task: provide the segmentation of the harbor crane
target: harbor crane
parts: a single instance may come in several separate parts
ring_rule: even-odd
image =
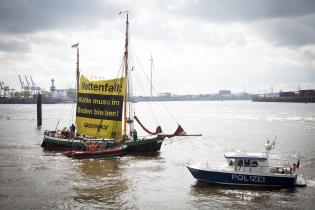
[[[22,80],[20,75],[18,75],[20,81],[21,87],[21,93],[24,89],[24,84]]]
[[[33,94],[39,93],[41,89],[38,85],[37,87],[36,84],[33,80],[31,76],[30,75],[30,79],[32,84],[31,89],[33,92]]]
[[[25,84],[21,77],[22,76],[18,75],[21,86],[21,92],[25,91],[29,93],[31,90],[32,94],[34,94],[39,93],[41,89],[38,85],[37,87],[36,84],[30,75],[30,80],[28,79],[26,75],[25,76]]]
[[[33,93],[34,95],[36,91],[36,86],[34,82],[33,81],[32,77],[30,75],[31,85],[32,83],[31,89]]]
[[[3,83],[3,81],[1,82],[0,80],[0,97],[2,97],[2,91],[4,91],[4,88],[2,83]]]
[[[3,81],[1,82],[0,83],[0,91],[1,89],[0,96],[2,91],[3,91],[3,97],[9,97],[10,95],[10,90],[12,90],[11,91],[15,89],[11,89],[9,87],[8,85],[7,87]]]
[[[25,78],[27,86],[25,86],[25,90],[29,92],[31,88],[31,87],[26,75],[25,74]]]

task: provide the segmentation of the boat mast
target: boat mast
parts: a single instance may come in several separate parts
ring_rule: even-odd
[[[150,55],[150,59],[149,60],[151,64],[150,79],[150,87],[151,85],[150,93],[150,97],[154,96],[153,95],[153,90],[152,92],[153,87],[152,82],[152,77],[153,63],[153,58],[151,54]]]
[[[129,27],[128,16],[128,12],[126,11],[127,16],[126,20],[126,24],[125,45],[124,60],[125,72],[126,86],[128,83],[128,33]],[[126,140],[127,136],[127,102],[128,90],[127,88],[125,92],[124,103],[124,136],[124,140]]]
[[[72,44],[72,48],[76,48],[77,50],[77,55],[76,70],[76,76],[77,86],[76,84],[77,92],[77,99],[78,101],[79,86],[80,71],[79,70],[79,42],[77,43],[73,45]]]
[[[73,45],[72,44],[72,48],[76,48],[77,50],[77,55],[76,70],[76,78],[77,82],[76,87],[77,95],[76,93],[77,97],[77,103],[79,99],[78,97],[79,93],[79,80],[80,76],[79,65],[79,42],[77,43]]]
[[[77,45],[77,66],[76,73],[77,87],[77,100],[78,102],[79,87],[79,80],[80,76],[79,63],[79,45]]]

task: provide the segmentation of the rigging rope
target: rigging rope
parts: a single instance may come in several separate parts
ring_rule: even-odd
[[[151,105],[152,104],[148,102],[150,101],[145,100],[147,101],[145,101],[149,108],[151,112],[155,122],[158,125],[159,124],[157,118],[153,109]],[[141,81],[142,80],[137,79],[139,80],[136,80],[138,85],[139,85],[142,90],[143,91],[145,95],[147,95],[146,90],[143,85]],[[132,52],[130,58],[132,59],[130,59],[133,63],[134,65],[135,63],[133,59],[132,54]],[[139,64],[142,69],[143,72],[143,69],[140,62],[138,61]],[[137,70],[136,72],[135,70],[136,74],[138,74]],[[132,51],[134,50],[131,47]],[[134,51],[133,54],[135,54]]]
[[[130,48],[132,52],[135,56],[135,57],[137,60],[140,66],[140,68],[145,76],[145,77],[150,84],[150,80],[146,74],[143,67],[142,67],[141,63],[136,54],[133,48]],[[164,102],[162,101],[160,101],[164,108],[168,113],[174,121],[175,123],[179,125],[179,124],[176,119],[166,106]],[[155,88],[154,87],[153,85],[152,88],[155,94],[157,94],[157,92]],[[143,90],[144,90],[143,86],[142,89]],[[148,102],[147,100],[146,102]]]

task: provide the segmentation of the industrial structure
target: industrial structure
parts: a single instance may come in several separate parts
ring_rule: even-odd
[[[31,76],[27,77],[25,74],[24,78],[20,75],[18,75],[21,87],[21,91],[15,91],[15,89],[10,88],[8,84],[7,86],[3,81],[0,81],[0,104],[35,104],[37,100],[37,95],[42,92],[41,91],[41,87],[37,86],[32,77]],[[42,99],[42,103],[59,103],[64,102],[60,99],[55,99],[51,97],[47,96],[43,96]]]
[[[25,76],[25,82],[27,83],[24,83],[20,75],[18,75],[21,86],[21,92],[26,91],[24,92],[30,93],[27,95],[32,95],[40,93],[41,89],[38,85],[37,87],[31,76],[30,77],[30,83],[26,75]],[[33,94],[30,94],[31,93]]]

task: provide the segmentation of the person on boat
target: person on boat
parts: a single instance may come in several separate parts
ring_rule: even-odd
[[[133,140],[136,141],[138,139],[137,134],[137,132],[135,128],[133,131]]]
[[[294,162],[293,164],[290,168],[290,173],[294,173],[296,170],[297,166]]]
[[[74,124],[72,124],[70,128],[71,133],[70,137],[73,138],[75,137],[75,132],[76,128]]]
[[[66,127],[65,127],[61,130],[61,134],[64,139],[66,136]]]
[[[103,149],[107,148],[107,141],[104,140],[104,142],[103,140],[100,146],[101,149]]]
[[[88,144],[88,151],[92,151],[91,152],[98,150],[96,149],[99,149],[100,145],[96,142],[90,142],[92,143]]]

